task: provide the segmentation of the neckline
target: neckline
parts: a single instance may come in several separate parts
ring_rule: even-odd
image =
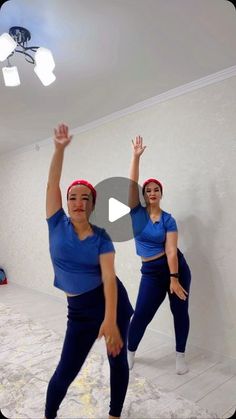
[[[92,234],[89,235],[82,239],[81,240],[75,229],[70,219],[70,223],[74,234],[79,242],[84,242],[89,239],[93,238],[95,235],[95,229],[93,224],[89,223],[90,226],[92,230]]]
[[[149,212],[147,210],[148,217],[150,221],[152,224],[153,225],[157,223],[160,223],[161,219],[162,219],[163,211],[161,208],[160,216],[158,220],[153,221],[150,216]]]

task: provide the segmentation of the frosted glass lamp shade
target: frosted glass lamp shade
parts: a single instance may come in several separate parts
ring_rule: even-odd
[[[53,83],[56,79],[56,77],[52,71],[46,71],[40,67],[36,66],[35,66],[34,70],[36,74],[41,81],[44,86],[48,86]]]
[[[5,61],[8,56],[13,52],[17,45],[17,44],[13,38],[7,33],[3,33],[0,37],[0,61]]]
[[[43,47],[39,47],[41,48],[38,48],[35,54],[35,62],[37,67],[44,70],[48,72],[52,72],[53,71],[55,67],[55,63],[53,57],[53,56],[50,50],[46,48]]]
[[[3,67],[2,69],[4,81],[6,86],[12,86],[12,87],[20,85],[20,80],[17,67],[15,66],[11,66],[13,67]]]

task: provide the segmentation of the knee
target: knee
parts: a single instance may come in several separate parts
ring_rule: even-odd
[[[108,356],[110,367],[111,368],[113,369],[128,368],[127,354],[127,350],[122,349],[120,353],[120,354],[115,357],[114,357],[110,355]]]
[[[139,309],[135,310],[135,312],[131,322],[136,322],[141,325],[144,324],[150,320],[148,319],[152,317],[152,313],[149,312],[143,308],[141,309]]]
[[[188,310],[188,305],[186,304],[181,304],[183,305],[175,304],[177,305],[172,305],[170,306],[173,317],[177,320],[180,319],[185,319],[189,317]]]
[[[61,386],[69,386],[76,376],[76,373],[73,371],[67,371],[59,367],[55,372],[51,379],[52,382],[57,385]]]

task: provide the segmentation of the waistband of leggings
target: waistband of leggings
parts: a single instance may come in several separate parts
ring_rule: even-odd
[[[165,254],[161,255],[163,256],[157,257],[154,259],[147,261],[142,261],[142,265],[151,264],[156,262],[160,262],[161,263],[165,261],[167,261],[167,255]],[[183,258],[183,253],[178,249],[177,250],[177,256],[179,260],[182,256]]]
[[[82,307],[96,303],[97,299],[99,299],[102,294],[103,296],[103,284],[102,284],[97,287],[91,290],[81,294],[74,296],[67,296],[68,307],[72,307],[74,306],[78,307]]]
[[[91,306],[98,303],[103,301],[104,297],[104,289],[103,282],[102,284],[95,288],[91,290],[81,294],[74,296],[67,296],[68,307],[80,307],[82,308],[86,306]],[[124,287],[122,283],[118,277],[116,277],[117,282],[118,292],[119,294],[119,289]]]
[[[160,262],[166,259],[167,258],[166,254],[161,255],[163,256],[157,257],[156,258],[146,261],[142,261],[142,264],[148,264],[153,262],[154,263],[158,261],[160,261]]]

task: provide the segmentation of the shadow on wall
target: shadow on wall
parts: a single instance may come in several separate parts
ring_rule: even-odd
[[[184,253],[191,269],[192,275],[192,279],[190,299],[190,322],[191,322],[189,343],[224,355],[227,350],[226,321],[227,316],[226,307],[226,298],[224,292],[224,279],[220,270],[220,262],[217,257],[224,248],[219,249],[219,244],[223,245],[219,240],[219,231],[217,227],[223,220],[223,202],[221,207],[220,202],[213,186],[211,190],[208,188],[207,194],[209,201],[209,205],[208,212],[204,219],[201,202],[195,204],[196,194],[191,201],[191,207],[196,209],[196,215],[185,218],[183,222],[178,222],[179,228],[188,246]],[[188,197],[192,198],[190,192]],[[201,212],[198,210],[201,206]]]

